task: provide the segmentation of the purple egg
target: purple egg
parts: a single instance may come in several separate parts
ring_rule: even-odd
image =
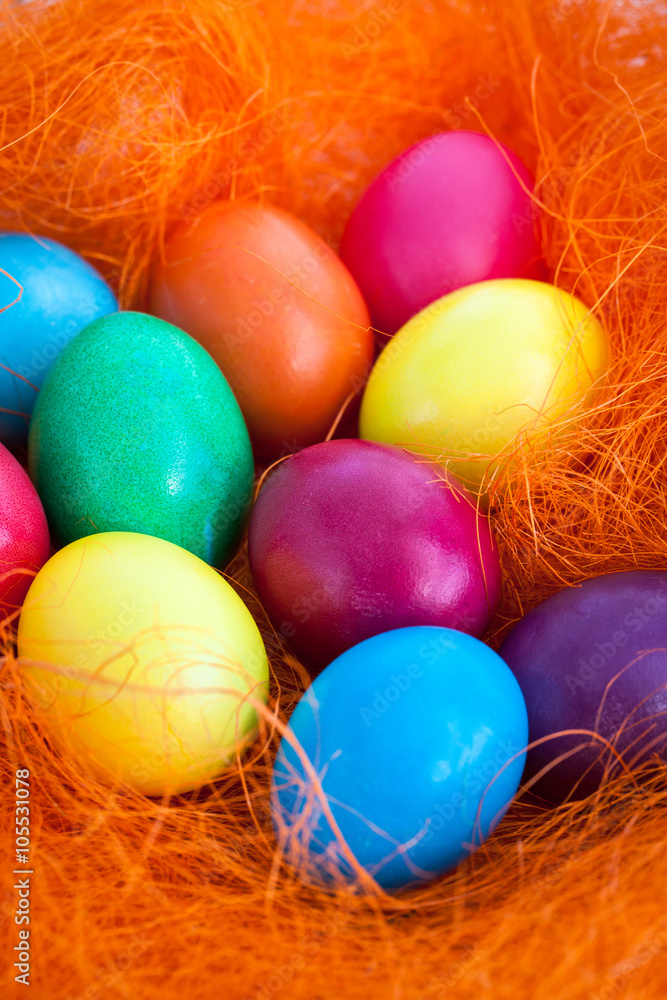
[[[530,742],[566,730],[588,730],[608,739],[631,769],[655,755],[667,761],[667,571],[631,571],[593,577],[577,587],[564,589],[537,606],[520,621],[502,645],[500,653],[515,674],[523,692],[528,712]],[[524,781],[549,768],[533,789],[552,802],[584,797],[597,789],[605,776],[618,775],[622,765],[593,737],[570,735],[549,740],[528,752]]]
[[[477,512],[474,501],[457,480],[407,452],[391,446],[360,440],[336,440],[309,447],[281,463],[263,486],[252,513],[249,534],[250,565],[262,604],[278,631],[303,660],[317,670],[360,641],[389,630],[408,626],[434,625],[452,628],[479,636],[486,627],[498,597],[501,577],[498,555],[487,519]]]
[[[464,130],[438,133],[407,149],[383,170],[361,199],[349,220],[339,253],[362,291],[376,328],[391,335],[424,307],[459,287],[490,279],[509,277],[541,278],[546,275],[533,230],[534,206],[529,194],[534,183],[525,166],[511,150],[485,135]]]

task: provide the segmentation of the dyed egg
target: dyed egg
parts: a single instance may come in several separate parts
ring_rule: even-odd
[[[534,790],[551,801],[584,797],[597,789],[604,777],[620,774],[617,754],[630,769],[656,756],[667,763],[667,570],[622,572],[590,578],[579,586],[562,590],[534,608],[517,624],[499,651],[514,673],[522,689],[527,705],[531,742],[568,730],[580,731],[548,740],[528,752],[526,768],[526,780],[545,770]],[[596,733],[614,746],[616,754],[592,735]]]
[[[600,380],[608,364],[609,346],[602,326],[576,297],[544,283],[525,279],[501,279],[470,286],[441,298],[411,320],[389,343],[376,363],[363,396],[359,429],[363,438],[408,446],[436,458],[449,459],[451,470],[475,488],[499,467],[495,457],[523,432],[523,441],[533,445],[537,434],[545,434],[551,425],[593,398],[592,387]]]
[[[79,255],[57,242],[46,238],[17,233],[0,232],[0,311],[0,355],[0,439],[13,449],[25,445],[29,422],[37,394],[51,365],[60,352],[76,333],[93,320],[117,311],[117,304],[114,294],[98,272]],[[23,286],[20,301],[15,301],[21,292],[16,282]]]
[[[28,691],[41,709],[43,721],[52,740],[106,782],[125,782],[147,795],[160,795],[193,789],[216,778],[255,732],[258,706],[267,699],[268,661],[260,634],[247,608],[228,583],[216,571],[190,553],[161,539],[133,533],[107,533],[74,542],[54,555],[36,577],[27,596],[19,622],[18,647]]]
[[[521,780],[527,736],[526,710],[518,684],[499,655],[473,637],[448,629],[424,626],[405,628],[377,635],[348,650],[326,668],[304,694],[293,713],[274,766],[272,797],[273,826],[287,861],[307,880],[346,881],[360,877],[361,868],[387,890],[434,879],[458,863],[486,838],[508,808]],[[331,817],[345,843],[336,834]]]
[[[539,276],[540,255],[533,231],[534,206],[530,196],[534,184],[530,175],[515,153],[485,135],[461,130],[433,135],[402,153],[379,175],[362,198],[349,220],[341,246],[341,256],[357,281],[369,307],[375,327],[391,335],[417,313],[437,299],[462,286],[494,278]]]
[[[235,398],[219,368],[203,348],[183,332],[152,316],[124,311],[100,320],[87,327],[65,348],[49,374],[37,401],[29,437],[29,470],[43,503],[54,534],[62,544],[101,531],[134,531],[175,542],[211,564],[220,565],[229,556],[245,520],[253,481],[253,461],[247,431]]]
[[[479,635],[484,631],[497,601],[500,584],[500,566],[488,520],[477,512],[473,498],[453,479],[401,449],[355,440],[339,440],[315,445],[284,461],[268,478],[253,509],[249,532],[249,559],[260,600],[274,624],[301,659],[320,668],[348,648],[377,633],[404,626],[424,624],[446,626]]]
[[[34,576],[50,556],[50,543],[47,521],[39,498],[27,474],[15,458],[0,443],[0,616],[4,618],[20,607]]]
[[[403,450],[365,441],[341,441],[313,445],[279,465],[263,486],[252,513],[248,541],[250,564],[261,602],[275,626],[301,658],[315,668],[324,666],[346,649],[379,632],[410,625],[441,625],[480,635],[488,624],[500,590],[500,564],[487,518],[478,513],[475,502],[457,481]]]
[[[374,347],[367,310],[356,284],[338,257],[310,228],[288,213],[270,205],[227,202],[212,205],[192,222],[177,227],[166,244],[164,261],[155,269],[150,300],[150,311],[186,330],[208,350],[222,369],[237,397],[248,426],[255,453],[262,458],[273,458],[325,439],[346,397],[360,388],[372,364]]]

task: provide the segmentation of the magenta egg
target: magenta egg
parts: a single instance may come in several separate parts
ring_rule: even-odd
[[[448,627],[479,636],[487,626],[500,590],[500,563],[488,519],[477,511],[475,502],[458,481],[435,466],[393,446],[358,440],[335,440],[310,447],[285,460],[269,477],[256,500],[249,528],[250,565],[261,602],[279,634],[304,661],[317,670],[360,641],[389,630],[408,626],[429,625]]]
[[[39,497],[28,475],[19,463],[4,446],[0,444],[0,613],[3,618],[20,608],[34,576],[50,556],[50,544],[47,520]]]
[[[582,798],[596,791],[603,782],[618,776],[622,767],[637,769],[656,759],[667,762],[667,570],[628,570],[589,578],[579,585],[565,588],[540,603],[520,620],[501,646],[500,655],[511,668],[523,692],[528,713],[530,749],[527,756],[524,778],[533,782],[534,791],[547,800],[558,803],[568,798]]]
[[[534,233],[535,207],[529,195],[534,183],[527,169],[511,150],[485,135],[466,131],[451,131],[433,135],[400,154],[373,182],[356,207],[348,223],[339,253],[365,296],[375,328],[391,335],[424,307],[457,288],[488,279],[511,277],[543,278],[544,267]]]

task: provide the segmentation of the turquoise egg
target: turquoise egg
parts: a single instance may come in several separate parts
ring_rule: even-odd
[[[253,457],[245,423],[231,388],[210,355],[188,335],[164,321],[145,314],[123,311],[92,322],[65,347],[52,367],[37,398],[29,433],[29,471],[43,503],[53,535],[62,545],[98,532],[131,531],[163,538],[185,548],[212,565],[222,565],[230,555],[242,529],[249,506],[253,480]]]

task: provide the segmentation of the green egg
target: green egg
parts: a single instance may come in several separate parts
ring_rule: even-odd
[[[61,353],[49,373],[38,396],[29,432],[29,470],[43,503],[53,535],[62,545],[98,532],[129,531],[152,535],[173,542],[213,565],[222,566],[231,553],[243,527],[250,500],[253,480],[253,457],[245,422],[229,384],[209,354],[186,333],[161,320],[142,313],[120,312],[95,321],[80,332]]]

